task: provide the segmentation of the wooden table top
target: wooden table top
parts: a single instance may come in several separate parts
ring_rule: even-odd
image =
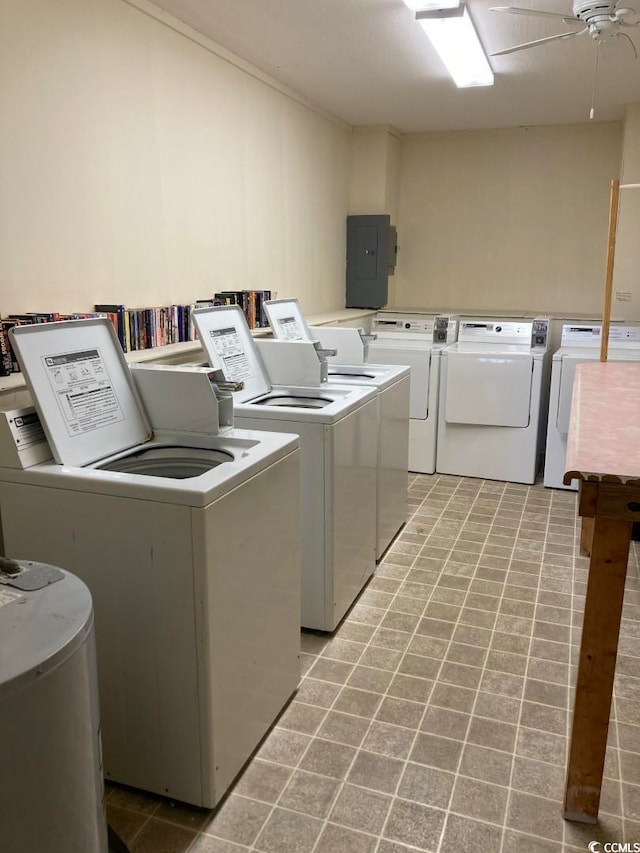
[[[615,362],[580,363],[576,369],[566,459],[565,485],[572,480],[599,481],[640,485],[640,364]]]

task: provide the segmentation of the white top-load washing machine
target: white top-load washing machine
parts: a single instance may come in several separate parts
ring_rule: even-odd
[[[368,356],[370,361],[397,365],[408,365],[410,370],[409,438],[408,471],[431,474],[435,472],[438,401],[440,378],[440,356],[444,346],[456,340],[457,320],[448,316],[435,316],[407,313],[379,312],[372,321],[372,335],[376,336],[368,343]]]
[[[231,423],[233,406],[230,394],[218,401],[211,368],[187,368],[182,371],[129,370],[110,323],[105,318],[16,327],[12,341],[47,437],[42,433],[33,410],[3,413],[0,422],[0,513],[6,554],[63,566],[87,583],[94,600],[104,766],[106,778],[201,806],[213,807],[221,798],[299,684],[299,454],[297,437],[219,427],[219,421]]]
[[[550,487],[577,490],[577,481],[567,486],[562,482],[565,470],[566,449],[574,379],[576,366],[581,363],[599,359],[600,353],[602,328],[600,323],[565,324],[562,331],[561,346],[553,355],[552,364],[546,452],[544,470],[544,485]],[[611,325],[609,332],[608,361],[640,361],[640,325]]]
[[[458,340],[444,351],[442,357],[436,471],[443,473],[532,484],[535,480],[541,449],[541,426],[544,422],[544,386],[546,382],[548,320],[460,318]]]
[[[236,305],[195,310],[194,321],[200,340],[212,366],[221,368],[228,380],[245,383],[243,389],[233,394],[236,423],[241,427],[296,433],[301,437],[302,626],[325,631],[334,630],[375,568],[376,485],[377,437],[376,393],[374,389],[324,383],[318,378],[321,365],[313,343],[295,340],[283,342],[277,353],[289,348],[281,360],[288,369],[298,368],[304,376],[315,358],[317,387],[302,387],[293,384],[273,387],[243,314]],[[311,354],[309,362],[305,361],[304,352]]]
[[[335,332],[349,331],[350,335],[320,339],[317,334],[323,327],[309,327],[297,299],[283,299],[264,302],[264,309],[275,338],[279,340],[320,340],[324,348],[331,338],[338,346],[328,354],[327,372],[329,381],[375,388],[377,396],[378,426],[376,557],[377,562],[406,521],[408,505],[408,451],[410,370],[409,366],[363,364],[364,346],[359,329],[331,329]],[[360,358],[355,364],[341,357],[343,341],[347,351]]]

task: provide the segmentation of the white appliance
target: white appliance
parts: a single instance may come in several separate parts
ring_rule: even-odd
[[[327,631],[334,630],[375,568],[377,428],[376,395],[373,389],[324,383],[308,388],[295,385],[273,387],[241,310],[236,305],[194,310],[194,321],[200,340],[212,366],[219,367],[230,381],[243,382],[245,387],[233,395],[236,424],[246,428],[293,432],[300,436],[301,464],[302,626]],[[315,348],[308,341],[271,342],[281,351],[288,345],[295,351]]]
[[[445,346],[455,340],[457,332],[456,318],[405,313],[379,312],[372,321],[372,333],[376,337],[368,345],[369,361],[387,364],[410,366],[409,436],[408,467],[409,471],[429,474],[435,472],[438,401],[440,378],[440,356]]]
[[[87,587],[77,578],[55,567],[34,562],[0,560],[0,731],[2,740],[0,770],[3,803],[0,839],[2,849],[14,853],[70,853],[107,853],[107,828],[103,804],[104,788],[100,763],[100,727],[92,600]]]
[[[322,346],[330,339],[338,343],[337,352],[327,363],[328,381],[374,388],[377,394],[378,450],[376,482],[377,507],[376,512],[376,561],[380,560],[393,539],[406,521],[408,508],[408,453],[410,370],[409,366],[363,364],[361,360],[354,364],[342,357],[342,341],[346,341],[347,353],[352,352],[353,335],[339,336],[326,338]],[[297,299],[267,300],[263,307],[274,335],[277,339],[314,341],[323,327],[309,327]],[[352,332],[360,343],[360,350],[355,351],[356,356],[363,358],[364,350],[360,329],[331,329],[335,332]],[[270,341],[265,341],[260,350],[262,355],[269,350]]]
[[[207,367],[168,371],[137,369],[135,385],[109,321],[100,319],[16,327],[12,340],[56,461],[35,462],[46,439],[38,436],[29,410],[4,414],[0,436],[11,439],[0,456],[0,511],[6,552],[64,566],[86,582],[94,599],[105,776],[116,781],[201,806],[216,805],[299,684],[299,454],[297,437],[217,427],[233,402],[211,383],[216,373]],[[152,433],[137,388],[150,403]],[[151,405],[162,384],[164,403]]]
[[[581,363],[599,359],[601,343],[601,324],[597,323],[565,324],[562,331],[561,346],[554,354],[552,361],[551,382],[544,475],[544,485],[548,487],[577,490],[577,481],[568,486],[563,483],[565,468],[566,449],[574,379],[576,366]],[[611,325],[609,332],[608,361],[640,361],[640,326],[629,326]]]
[[[532,484],[535,480],[541,449],[541,426],[545,423],[543,390],[547,380],[547,346],[548,320],[460,318],[458,340],[442,353],[436,471],[443,473]]]

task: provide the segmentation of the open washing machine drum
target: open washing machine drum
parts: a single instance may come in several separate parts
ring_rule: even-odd
[[[335,402],[331,399],[320,397],[309,397],[293,395],[271,395],[254,401],[255,405],[282,407],[288,407],[310,409],[321,409]]]
[[[14,342],[56,462],[64,465],[93,467],[100,470],[172,479],[187,479],[201,476],[219,465],[234,461],[234,453],[214,448],[186,446],[184,440],[174,443],[152,440],[152,433],[123,354],[111,325],[105,318],[17,327]]]
[[[355,370],[352,371],[346,368],[333,371],[330,367],[328,372],[331,379],[337,379],[344,378],[351,379],[355,378],[365,380],[369,379],[373,380],[377,378],[372,374],[364,372],[360,372]]]
[[[220,368],[228,380],[241,382],[243,387],[234,394],[234,403],[250,403],[257,406],[281,407],[303,409],[322,409],[336,402],[327,391],[312,395],[292,392],[286,387],[286,394],[273,389],[268,374],[256,347],[242,310],[237,306],[220,306],[194,310],[194,322],[199,338],[212,366]]]
[[[234,460],[233,455],[224,451],[186,447],[166,446],[139,450],[129,455],[95,466],[99,469],[124,473],[175,479],[187,479],[199,476],[220,465]]]

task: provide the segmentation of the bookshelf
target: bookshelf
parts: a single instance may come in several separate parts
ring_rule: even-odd
[[[169,344],[160,347],[124,353],[127,363],[153,362],[172,363],[179,363],[195,359],[201,354],[204,360],[204,354],[198,340]],[[339,309],[334,312],[308,316],[306,321],[311,325],[365,325],[368,319],[377,312],[371,310],[355,309]],[[15,405],[25,405],[20,399],[15,399],[16,395],[27,392],[25,380],[21,372],[7,377],[0,377],[0,409],[11,408]],[[257,337],[268,336],[271,331],[267,328],[252,329],[252,335]]]

